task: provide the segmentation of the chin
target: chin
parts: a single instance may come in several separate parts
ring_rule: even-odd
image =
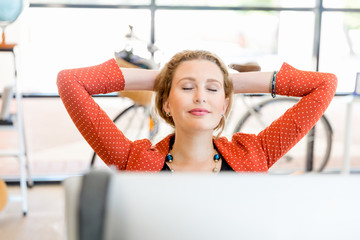
[[[188,128],[194,129],[192,130],[196,131],[209,131],[214,132],[214,128],[215,129],[217,125],[201,124],[196,125]]]
[[[177,126],[183,129],[190,130],[193,132],[197,132],[208,131],[214,132],[214,130],[218,125],[220,123],[213,121],[209,121],[209,119],[200,119],[202,120],[196,119],[198,120],[185,121],[181,122],[183,123],[175,124],[175,128]]]

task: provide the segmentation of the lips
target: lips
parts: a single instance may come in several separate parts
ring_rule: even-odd
[[[189,113],[196,116],[202,116],[208,114],[209,112],[208,110],[199,108],[195,108],[195,109],[190,110]]]

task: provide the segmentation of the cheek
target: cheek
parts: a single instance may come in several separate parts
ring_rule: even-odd
[[[223,112],[226,108],[226,99],[224,99],[224,96],[218,96],[220,97],[212,98],[211,100],[218,111],[219,111]]]
[[[177,93],[170,93],[168,100],[169,105],[168,103],[169,109],[170,109],[174,112],[175,111],[182,108],[182,106],[186,100],[186,98]]]

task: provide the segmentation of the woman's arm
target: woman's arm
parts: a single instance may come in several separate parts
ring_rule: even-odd
[[[230,76],[233,82],[234,89],[234,93],[269,93],[271,90],[271,84],[270,86],[273,76],[273,72],[243,72],[241,73],[234,73],[230,74]]]
[[[155,79],[159,72],[158,70],[149,70],[134,68],[120,68],[124,77],[124,79],[126,79],[124,90],[147,90],[152,91],[154,86]]]
[[[152,80],[156,72],[143,70],[133,71],[133,69],[120,69],[115,60],[112,59],[104,63],[96,66],[63,70],[58,74],[57,83],[59,94],[70,117],[84,138],[105,163],[109,165],[116,165],[119,170],[125,169],[129,153],[133,143],[124,136],[109,117],[94,100],[91,95],[121,91],[125,89],[143,89],[150,88],[153,84]]]
[[[285,63],[284,63],[280,70],[276,76],[276,94],[280,95],[301,97],[300,101],[284,113],[281,117],[277,119],[268,127],[258,134],[258,139],[268,160],[268,168],[294,146],[315,124],[318,121],[329,105],[335,93],[337,85],[337,79],[335,75],[330,73],[324,73],[299,70]]]

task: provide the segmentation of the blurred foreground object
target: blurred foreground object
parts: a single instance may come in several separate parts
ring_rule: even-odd
[[[328,175],[320,175],[310,174],[297,176],[254,174],[221,174],[217,175],[189,173],[170,174],[160,173],[153,174],[137,173],[113,173],[97,170],[79,177],[73,177],[65,180],[66,214],[67,240],[82,239],[106,239],[125,239],[129,240],[164,239],[180,240],[203,239],[212,240],[225,239],[229,240],[248,239],[311,239],[324,239],[331,240],[360,238],[360,229],[357,225],[360,221],[360,192],[356,190],[360,183],[360,176]]]

